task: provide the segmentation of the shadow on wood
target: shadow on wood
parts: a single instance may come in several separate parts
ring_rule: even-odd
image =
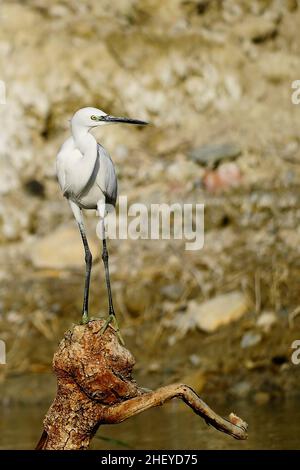
[[[247,439],[247,424],[238,417],[232,413],[227,420],[222,418],[206,405],[189,386],[181,384],[173,384],[148,392],[139,386],[131,376],[135,361],[131,353],[123,346],[119,342],[115,332],[112,328],[108,328],[104,334],[100,333],[104,320],[94,320],[85,325],[76,325],[66,333],[58,348],[53,360],[53,366],[57,379],[57,393],[54,401],[48,411],[44,421],[44,430],[36,449],[68,450],[75,449],[87,449],[100,424],[117,424],[137,414],[156,406],[162,405],[167,401],[173,398],[180,398],[210,425],[238,439]]]

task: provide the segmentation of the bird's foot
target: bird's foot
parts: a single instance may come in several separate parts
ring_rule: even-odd
[[[100,334],[104,334],[106,330],[108,327],[109,326],[115,331],[120,342],[124,347],[125,343],[120,332],[120,330],[115,314],[109,314],[108,318],[106,319],[105,323],[101,329]]]
[[[88,312],[84,311],[82,315],[82,318],[80,324],[84,325],[88,323],[89,321],[89,317]]]

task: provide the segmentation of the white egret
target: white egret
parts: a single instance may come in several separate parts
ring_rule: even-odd
[[[104,218],[106,214],[106,204],[111,204],[115,206],[117,197],[117,180],[114,165],[107,151],[99,144],[90,132],[91,128],[116,123],[124,123],[140,125],[145,125],[149,123],[140,120],[111,116],[97,108],[85,107],[77,111],[71,119],[71,135],[64,143],[58,153],[56,162],[57,174],[60,186],[64,196],[68,199],[73,213],[78,225],[84,247],[86,268],[85,282],[82,315],[82,324],[89,321],[89,291],[92,262],[92,256],[87,239],[83,220],[82,209],[97,209],[100,219],[101,237],[103,241],[102,259],[104,264],[108,298],[109,314],[104,329],[105,330],[112,321],[118,331],[118,326],[113,305],[109,271],[108,254],[105,235]]]

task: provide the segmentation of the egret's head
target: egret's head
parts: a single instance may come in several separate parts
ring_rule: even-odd
[[[76,112],[71,120],[72,124],[79,125],[79,126],[91,128],[114,123],[126,123],[140,125],[147,125],[148,123],[144,121],[122,117],[115,117],[107,114],[101,110],[96,108],[90,107],[86,107],[80,109]]]

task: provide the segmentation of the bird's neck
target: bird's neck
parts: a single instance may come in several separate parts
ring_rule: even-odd
[[[96,140],[89,132],[89,128],[83,127],[72,123],[71,127],[72,133],[76,147],[78,148],[83,155],[89,155],[91,151],[93,151],[96,145],[97,145]]]
[[[97,148],[97,142],[95,138],[89,133],[89,129],[84,127],[72,124],[71,128],[75,146],[81,152],[82,158],[78,160],[74,169],[76,171],[73,174],[74,177],[69,187],[72,192],[78,196],[80,196],[86,187],[89,182],[94,170],[98,155]],[[80,174],[80,178],[76,177]]]

